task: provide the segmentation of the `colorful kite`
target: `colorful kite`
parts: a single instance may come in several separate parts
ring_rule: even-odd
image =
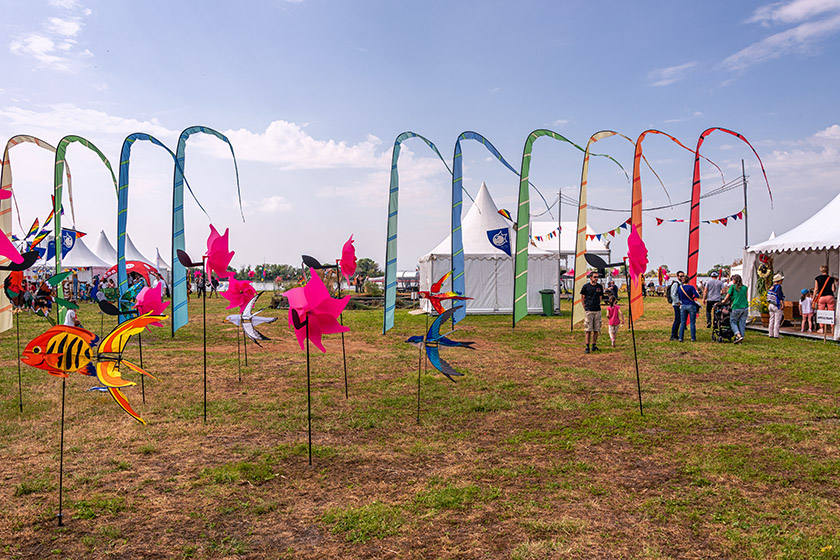
[[[754,153],[757,158],[766,182],[771,205],[773,201],[769,183],[763,163],[757,152],[747,139],[739,133],[720,127],[713,127],[706,130],[699,136],[696,149],[694,150],[695,156],[692,187],[688,245],[687,282],[693,285],[696,284],[696,280],[699,252],[699,232],[700,216],[699,211],[701,183],[700,174],[700,149],[706,137],[717,129],[731,135],[746,143]]]
[[[185,250],[184,201],[184,174],[186,142],[190,136],[196,133],[202,133],[212,135],[226,143],[230,149],[236,175],[237,193],[242,218],[244,222],[239,181],[238,167],[232,145],[226,136],[209,127],[201,126],[195,126],[185,129],[180,135],[176,151],[176,158],[177,164],[174,170],[172,224],[172,302],[173,306],[172,315],[172,334],[189,322],[189,313],[187,303],[186,270],[178,259],[178,250]],[[194,198],[196,197],[188,183],[187,187]],[[204,211],[200,204],[198,205]]]

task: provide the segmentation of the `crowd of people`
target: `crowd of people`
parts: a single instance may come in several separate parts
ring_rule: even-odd
[[[678,271],[675,279],[666,289],[666,297],[673,307],[674,315],[670,336],[671,341],[684,342],[688,329],[690,341],[697,342],[696,322],[701,310],[705,309],[706,328],[712,328],[715,313],[726,308],[728,312],[728,325],[731,329],[734,343],[742,343],[745,338],[750,304],[747,287],[740,275],[735,274],[728,278],[715,271],[698,288],[686,282],[686,274],[682,271]],[[607,303],[607,316],[611,345],[615,347],[616,335],[624,320],[618,301],[618,288],[611,279],[605,288],[600,282],[600,275],[596,270],[588,275],[589,280],[580,290],[581,300],[585,311],[584,328],[586,343],[584,352],[588,354],[599,350],[597,343],[602,324],[602,303]],[[798,304],[801,316],[801,332],[825,332],[826,325],[815,325],[815,311],[820,310],[835,310],[838,283],[838,279],[830,275],[828,267],[823,265],[814,280],[814,288],[801,288]],[[784,316],[785,295],[783,289],[784,275],[777,272],[772,278],[772,286],[767,289],[767,306],[770,318],[767,337],[779,338]]]

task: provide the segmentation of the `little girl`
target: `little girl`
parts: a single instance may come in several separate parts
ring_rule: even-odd
[[[814,332],[813,317],[813,312],[811,291],[807,289],[802,289],[801,296],[799,304],[802,317],[801,332],[805,332],[805,328],[806,322],[809,326],[809,332]]]
[[[615,296],[610,296],[607,310],[608,314],[609,335],[611,340],[611,346],[615,347],[616,334],[617,334],[620,325],[623,324],[623,316]]]

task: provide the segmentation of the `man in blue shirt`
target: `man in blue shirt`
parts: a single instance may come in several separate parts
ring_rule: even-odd
[[[692,342],[696,342],[696,318],[699,306],[695,301],[700,296],[695,287],[687,283],[681,284],[678,291],[680,303],[681,321],[679,331],[679,341],[684,342],[684,335],[686,320],[687,316],[690,321],[690,333]]]

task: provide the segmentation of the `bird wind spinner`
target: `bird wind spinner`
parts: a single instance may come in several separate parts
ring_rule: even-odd
[[[277,317],[267,317],[257,316],[267,308],[264,308],[257,311],[253,311],[256,302],[263,292],[262,291],[250,300],[240,314],[236,314],[227,316],[226,320],[231,323],[242,328],[245,335],[260,347],[259,342],[271,339],[258,331],[255,327],[260,324],[270,323],[276,321]]]
[[[446,337],[446,333],[442,335],[440,331],[441,325],[452,318],[452,317],[460,307],[454,307],[445,311],[436,318],[424,336],[416,335],[408,338],[405,342],[418,347],[421,351],[425,350],[426,356],[430,363],[439,371],[449,379],[454,382],[453,376],[464,376],[440,357],[440,347],[458,347],[474,349],[472,341],[455,341]],[[417,422],[420,423],[420,377],[421,373],[420,362],[418,362],[417,407]]]
[[[428,299],[435,311],[440,314],[444,314],[445,310],[441,302],[445,300],[470,300],[474,298],[466,297],[453,291],[441,292],[444,282],[451,276],[451,271],[445,274],[432,285],[429,291],[418,291],[419,296]]]

